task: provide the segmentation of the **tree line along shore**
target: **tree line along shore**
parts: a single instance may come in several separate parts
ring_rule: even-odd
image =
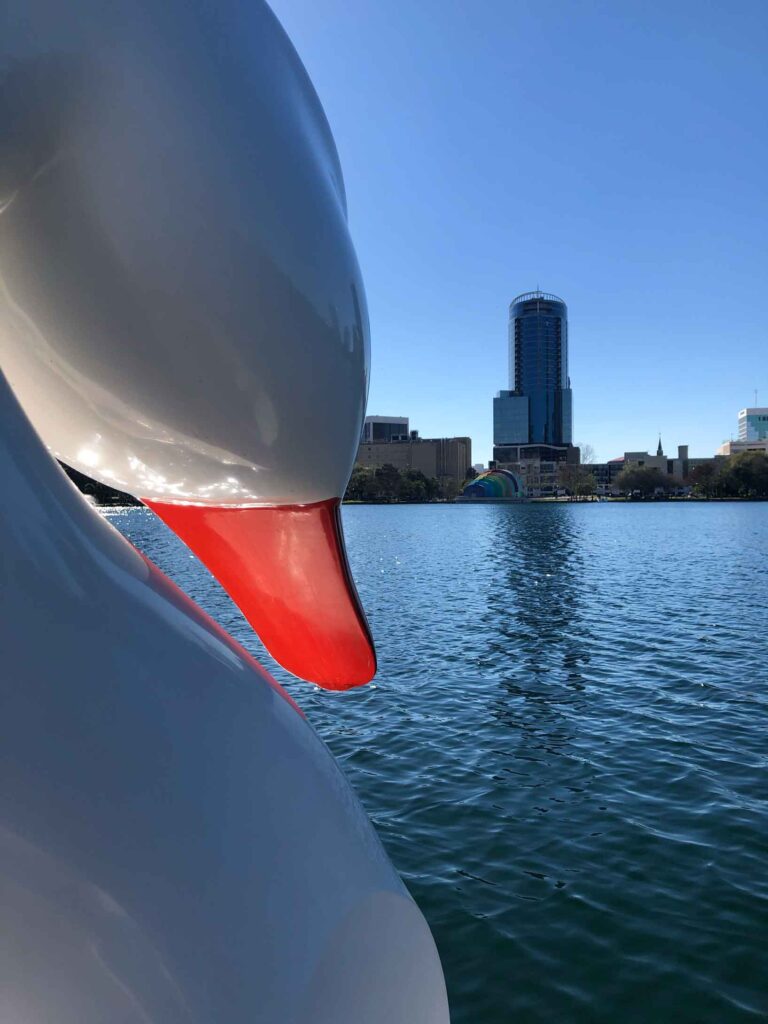
[[[720,499],[757,500],[768,498],[768,455],[757,451],[743,453],[697,465],[684,480],[664,473],[659,468],[636,465],[627,466],[616,478],[613,486],[615,498],[688,497],[696,499]],[[590,497],[596,493],[596,481],[589,465],[562,465],[559,482],[569,497]]]
[[[697,466],[685,480],[669,475],[654,467],[628,466],[617,476],[614,486],[615,493],[607,496],[608,500],[637,500],[683,498],[690,500],[762,500],[768,498],[768,456],[760,452],[746,452]],[[453,501],[478,473],[469,468],[464,483],[460,486],[453,481],[443,483],[416,470],[399,470],[390,463],[378,468],[355,466],[343,500],[352,503],[413,503]],[[560,499],[590,500],[597,495],[597,483],[590,465],[574,465],[563,463],[559,471]],[[550,501],[559,499],[543,498],[531,500]]]
[[[654,467],[628,466],[617,476],[614,486],[616,493],[606,497],[610,500],[637,500],[679,498],[706,500],[760,500],[768,498],[768,456],[760,452],[747,452],[695,467],[685,480],[671,476]],[[441,482],[434,478],[428,478],[419,470],[400,470],[390,464],[377,468],[355,466],[343,500],[352,503],[413,503],[453,501],[478,473],[469,467],[464,483],[460,486],[454,481]],[[563,463],[559,471],[560,499],[588,500],[596,496],[597,483],[590,465],[574,465]],[[543,498],[531,500],[549,501],[558,499]]]

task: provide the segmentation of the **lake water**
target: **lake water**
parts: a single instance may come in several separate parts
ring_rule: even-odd
[[[392,858],[431,924],[445,970],[454,1024],[666,1022],[700,1024],[768,1020],[768,504],[595,504],[587,505],[349,506],[343,512],[351,565],[376,638],[380,669],[374,685],[346,694],[329,694],[287,677],[267,656],[240,615],[204,569],[152,514],[142,509],[108,512],[109,519],[285,683],[354,784]]]

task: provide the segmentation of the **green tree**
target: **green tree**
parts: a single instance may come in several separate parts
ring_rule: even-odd
[[[690,474],[688,480],[695,494],[710,498],[725,498],[729,497],[756,498],[768,497],[768,455],[761,452],[745,452],[695,467]]]
[[[414,479],[404,475],[400,482],[399,489],[399,500],[405,502],[422,502],[427,500],[427,492],[425,480]]]
[[[453,500],[459,495],[459,484],[452,478],[445,478],[440,486],[440,496],[447,500]]]
[[[716,462],[707,462],[693,468],[689,474],[687,481],[692,488],[694,494],[709,498],[719,496],[725,481],[721,478],[720,465]]]
[[[399,490],[399,496],[401,501],[425,501],[434,499],[438,486],[437,481],[428,479],[421,470],[410,469],[402,472]]]
[[[670,482],[669,477],[656,467],[634,466],[628,466],[618,476],[615,483],[621,491],[631,496],[636,490],[644,497],[654,494],[658,489],[667,492],[670,488]]]
[[[379,486],[381,497],[390,501],[397,499],[399,491],[401,476],[400,472],[393,464],[386,464],[375,470],[375,477]]]
[[[427,497],[429,501],[434,501],[441,496],[441,488],[439,482],[435,477],[426,478]]]
[[[577,499],[590,496],[595,493],[596,487],[595,477],[588,467],[584,465],[565,463],[561,463],[558,468],[558,483],[560,487],[564,488],[570,497]]]
[[[577,487],[577,497],[590,497],[595,494],[597,487],[595,475],[587,469],[582,468]]]
[[[768,455],[761,452],[743,452],[728,459],[721,472],[726,493],[732,496],[748,498],[768,497]]]
[[[345,495],[345,500],[356,501],[373,501],[377,499],[380,491],[379,485],[372,468],[356,465],[353,469]]]

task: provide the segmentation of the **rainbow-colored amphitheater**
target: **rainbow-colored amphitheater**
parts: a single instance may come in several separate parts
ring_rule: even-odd
[[[522,484],[517,476],[510,471],[501,469],[493,469],[481,474],[464,487],[462,497],[470,499],[488,499],[503,500],[522,499],[524,495]]]

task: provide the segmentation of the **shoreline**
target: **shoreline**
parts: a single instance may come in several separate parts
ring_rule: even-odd
[[[442,505],[482,505],[486,504],[507,505],[550,504],[593,505],[611,503],[638,505],[655,504],[694,504],[717,503],[768,503],[767,497],[687,497],[631,498],[609,496],[601,498],[537,497],[511,500],[484,498],[469,500],[447,499],[428,501],[409,501],[387,500],[380,501],[342,500],[343,505],[387,506]]]
[[[448,506],[555,504],[580,505],[597,505],[606,503],[636,505],[659,504],[676,504],[680,505],[721,503],[767,503],[768,497],[680,497],[639,499],[635,498],[611,497],[597,498],[535,497],[533,498],[508,500],[491,498],[469,500],[445,499],[418,501],[383,500],[379,501],[342,500],[342,506],[388,506],[409,507],[425,505]],[[146,508],[143,502],[134,499],[130,501],[111,500],[99,501],[95,494],[81,491],[85,498],[95,507],[109,509]]]

